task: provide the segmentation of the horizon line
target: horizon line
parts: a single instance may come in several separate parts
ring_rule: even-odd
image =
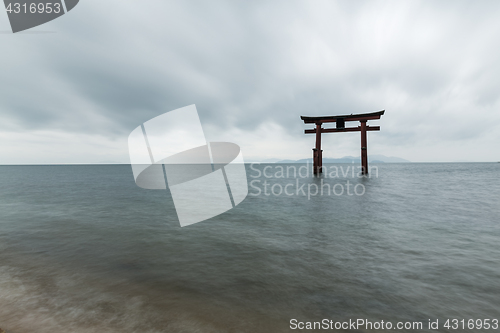
[[[11,164],[0,164],[0,166],[61,166],[94,165],[133,165],[130,163],[13,163]],[[430,164],[437,164],[460,163],[500,163],[500,161],[458,161],[452,162],[448,161],[444,162],[433,162],[429,161],[423,162],[385,162],[379,163],[375,162],[375,164]],[[253,161],[242,163],[245,164],[256,164],[254,163],[263,164],[308,164],[310,163],[285,162],[281,163],[273,162],[265,162]],[[356,164],[354,163],[325,163],[328,164]]]

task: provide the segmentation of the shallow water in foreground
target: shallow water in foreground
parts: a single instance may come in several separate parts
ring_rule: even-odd
[[[378,164],[378,174],[366,179],[339,174],[339,178],[323,178],[323,183],[344,185],[343,194],[318,195],[307,195],[309,184],[322,185],[321,180],[310,175],[284,178],[257,176],[267,166],[267,174],[276,176],[280,165],[246,166],[249,181],[255,181],[248,197],[234,209],[203,222],[180,229],[173,203],[168,191],[143,190],[135,186],[129,165],[87,166],[0,166],[0,327],[12,333],[38,332],[289,332],[291,318],[300,321],[366,319],[374,321],[421,321],[425,332],[447,331],[441,326],[446,319],[500,319],[500,163],[456,164]],[[426,330],[428,319],[441,321],[439,330]],[[290,184],[288,194],[275,195],[279,190]],[[264,192],[263,181],[268,181],[268,196]],[[349,196],[346,191],[347,179],[352,186]],[[353,166],[338,164],[339,171]]]

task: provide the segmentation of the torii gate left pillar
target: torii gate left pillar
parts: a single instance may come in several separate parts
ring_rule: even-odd
[[[357,131],[361,132],[361,173],[364,175],[368,174],[367,135],[367,131],[380,131],[380,126],[367,126],[367,121],[378,119],[384,114],[385,110],[376,112],[363,114],[357,114],[334,116],[327,116],[313,117],[301,116],[301,119],[306,123],[314,123],[317,127],[314,129],[305,130],[306,134],[316,133],[316,144],[314,149],[313,147],[313,173],[316,174],[322,173],[322,160],[321,137],[321,133],[344,132],[350,132]],[[350,121],[359,121],[360,125],[357,127],[345,127],[345,123]],[[335,122],[336,124],[336,128],[323,128],[322,123]]]
[[[322,159],[321,138],[321,132],[322,128],[321,127],[321,123],[317,123],[316,126],[316,144],[314,149],[313,147],[313,161],[314,169],[313,169],[315,174],[318,172],[322,173]]]

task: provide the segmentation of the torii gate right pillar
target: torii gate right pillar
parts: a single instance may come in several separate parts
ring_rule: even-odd
[[[317,123],[316,126],[316,144],[314,149],[313,147],[313,173],[315,174],[322,173],[322,159],[321,138],[321,134],[322,130],[321,123]]]
[[[367,121],[366,120],[362,120],[360,121],[361,125],[361,158],[362,174],[364,175],[368,174],[368,170],[367,145],[367,130],[366,125]]]

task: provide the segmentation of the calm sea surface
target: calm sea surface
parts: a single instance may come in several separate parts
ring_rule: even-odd
[[[379,164],[368,179],[361,179],[346,169],[350,164],[329,165],[329,172],[320,179],[305,174],[295,175],[289,165],[264,164],[247,168],[250,195],[236,208],[204,222],[181,228],[169,190],[145,190],[135,186],[130,165],[80,166],[0,166],[0,327],[10,333],[81,332],[290,332],[290,319],[305,322],[326,319],[340,322],[359,319],[389,322],[421,321],[426,332],[429,319],[439,319],[441,333],[446,319],[500,319],[500,163],[457,163],[453,164]],[[493,332],[476,328],[458,331]]]

